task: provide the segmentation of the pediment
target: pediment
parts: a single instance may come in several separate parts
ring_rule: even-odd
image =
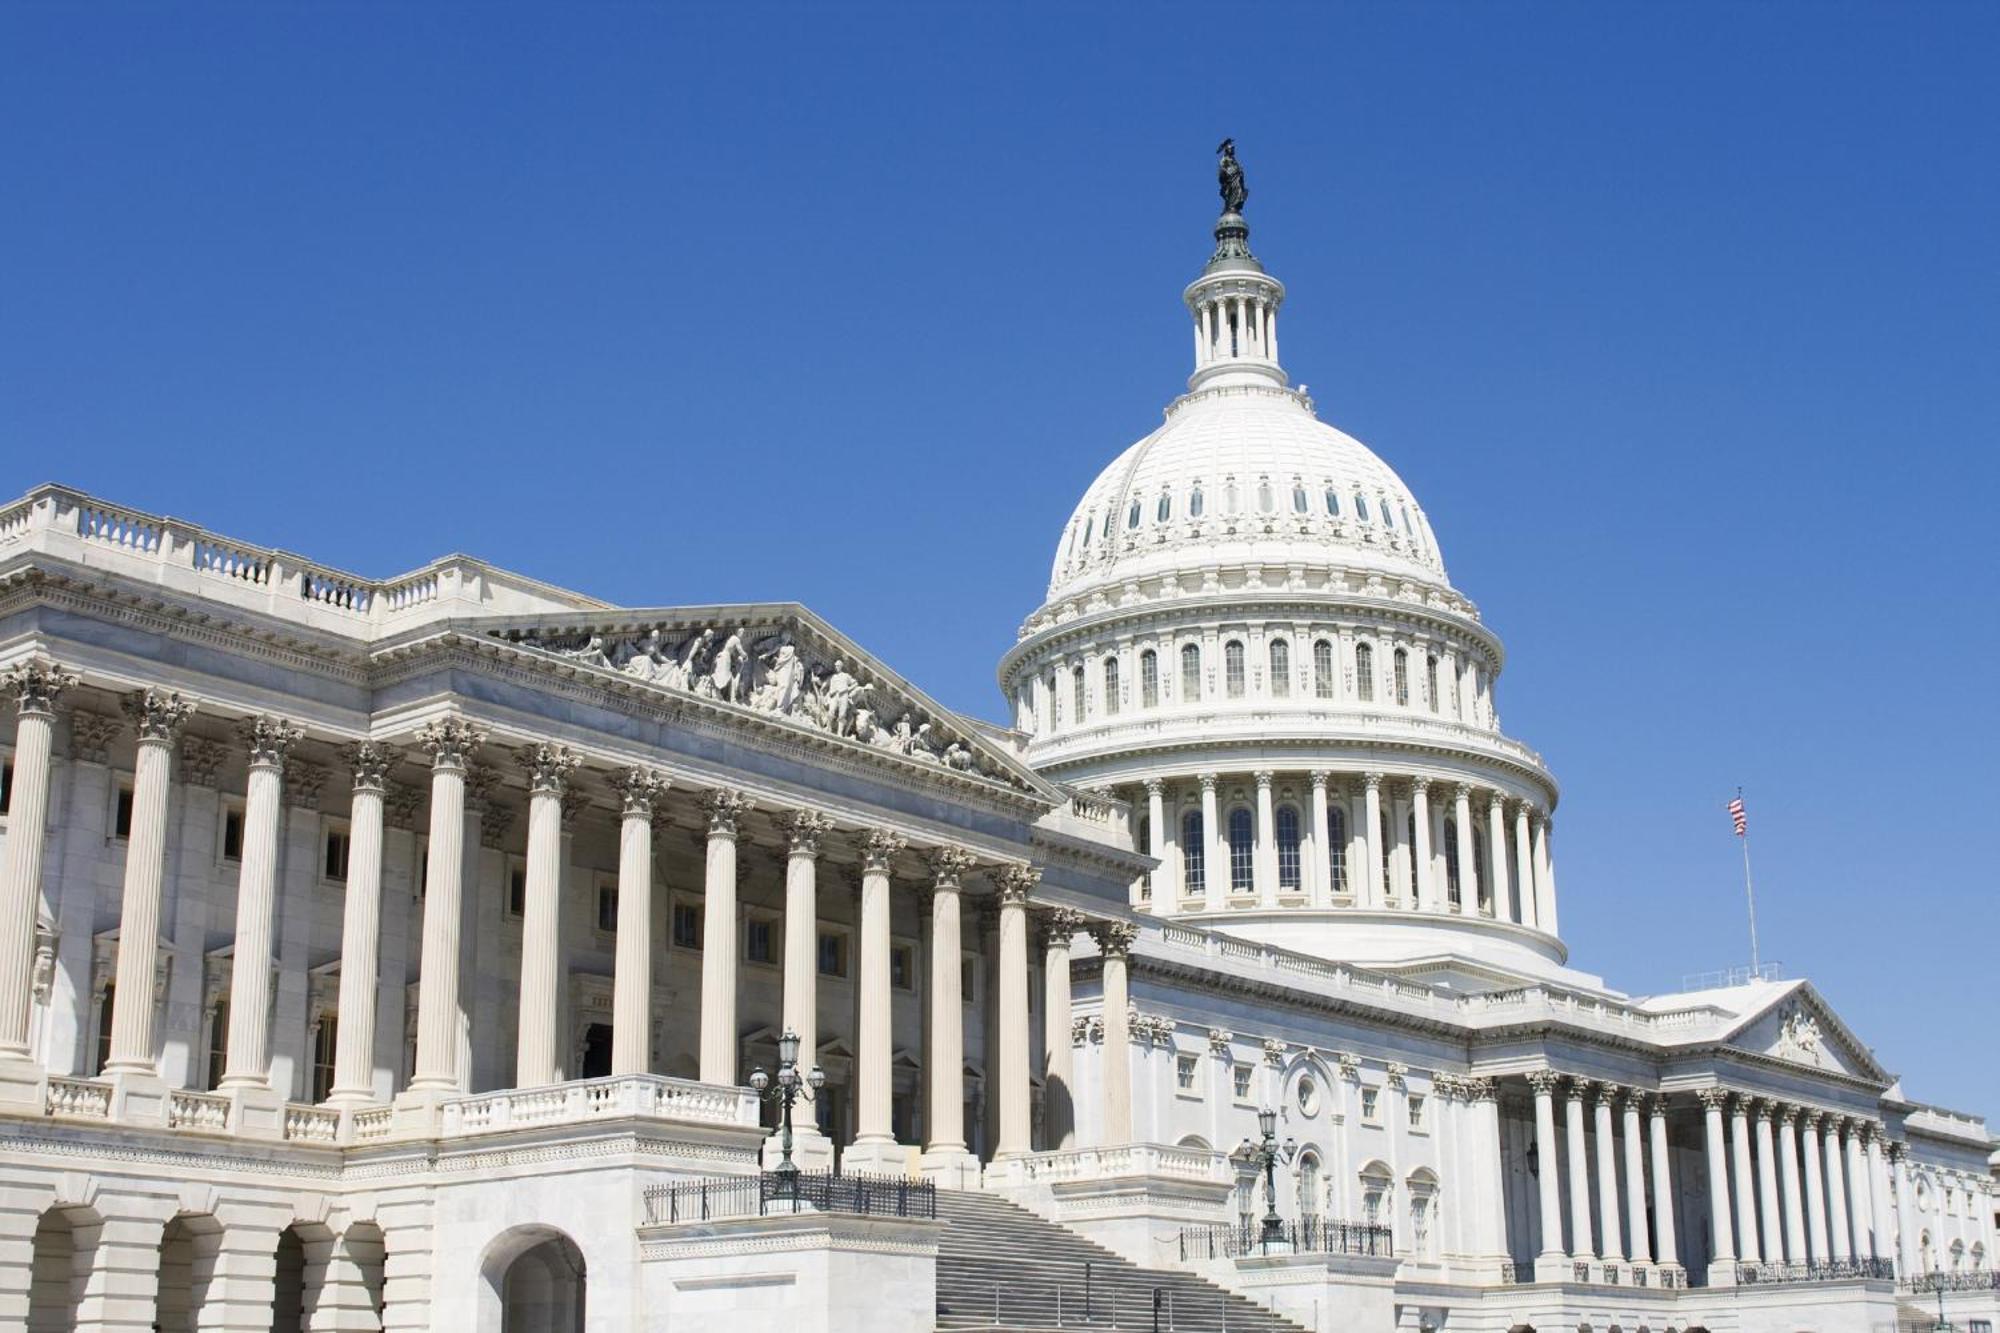
[[[545,653],[572,667],[599,672],[723,710],[738,709],[828,739],[967,778],[979,778],[1055,804],[1062,796],[975,725],[935,703],[852,641],[797,603],[568,613],[484,626],[489,636]]]
[[[1865,1081],[1888,1083],[1889,1077],[1865,1046],[1806,981],[1797,981],[1746,1016],[1724,1038],[1726,1045],[1813,1070]]]

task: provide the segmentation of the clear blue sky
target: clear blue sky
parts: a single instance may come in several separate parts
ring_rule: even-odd
[[[1543,750],[1567,789],[1558,818],[1563,922],[1576,962],[1637,993],[1744,959],[1741,873],[1722,803],[1748,788],[1766,954],[1813,978],[1917,1097],[2000,1115],[1995,1039],[1996,437],[2000,437],[2000,6],[1777,5],[955,6],[944,14],[807,6],[727,16],[644,6],[7,6],[0,19],[0,492],[55,479],[375,575],[459,549],[628,604],[801,599],[955,707],[1000,716],[992,666],[1043,589],[1056,533],[1086,483],[1181,387],[1191,348],[1177,294],[1207,254],[1215,142],[1240,141],[1257,251],[1289,286],[1284,353],[1327,417],[1382,452],[1424,501],[1455,577],[1511,648],[1500,699],[1507,728]]]

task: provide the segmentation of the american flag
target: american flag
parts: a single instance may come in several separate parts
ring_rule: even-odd
[[[1730,801],[1727,808],[1733,822],[1735,835],[1740,837],[1747,836],[1747,820],[1744,802],[1740,794]]]

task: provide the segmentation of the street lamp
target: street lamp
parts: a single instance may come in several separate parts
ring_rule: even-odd
[[[1276,1207],[1275,1168],[1280,1160],[1289,1165],[1297,1156],[1298,1146],[1295,1140],[1288,1137],[1281,1144],[1276,1137],[1277,1112],[1266,1107],[1257,1112],[1261,1142],[1245,1140],[1238,1150],[1237,1156],[1260,1163],[1264,1174],[1267,1211],[1261,1222],[1259,1246],[1267,1251],[1271,1245],[1282,1243],[1283,1224]]]
[[[796,1178],[800,1170],[793,1161],[793,1110],[795,1102],[801,1099],[811,1102],[827,1080],[824,1071],[815,1064],[801,1076],[797,1065],[801,1042],[799,1036],[787,1028],[778,1041],[778,1069],[774,1079],[760,1067],[751,1073],[750,1084],[760,1099],[769,1100],[781,1106],[781,1161],[774,1174],[788,1180]]]

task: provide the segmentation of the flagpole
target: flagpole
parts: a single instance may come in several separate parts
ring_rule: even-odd
[[[1749,850],[1749,843],[1746,824],[1745,830],[1739,836],[1742,847],[1752,966],[1752,980],[1760,977],[1760,967],[1754,893]],[[1742,789],[1739,785],[1737,796],[1740,802],[1742,796]]]

